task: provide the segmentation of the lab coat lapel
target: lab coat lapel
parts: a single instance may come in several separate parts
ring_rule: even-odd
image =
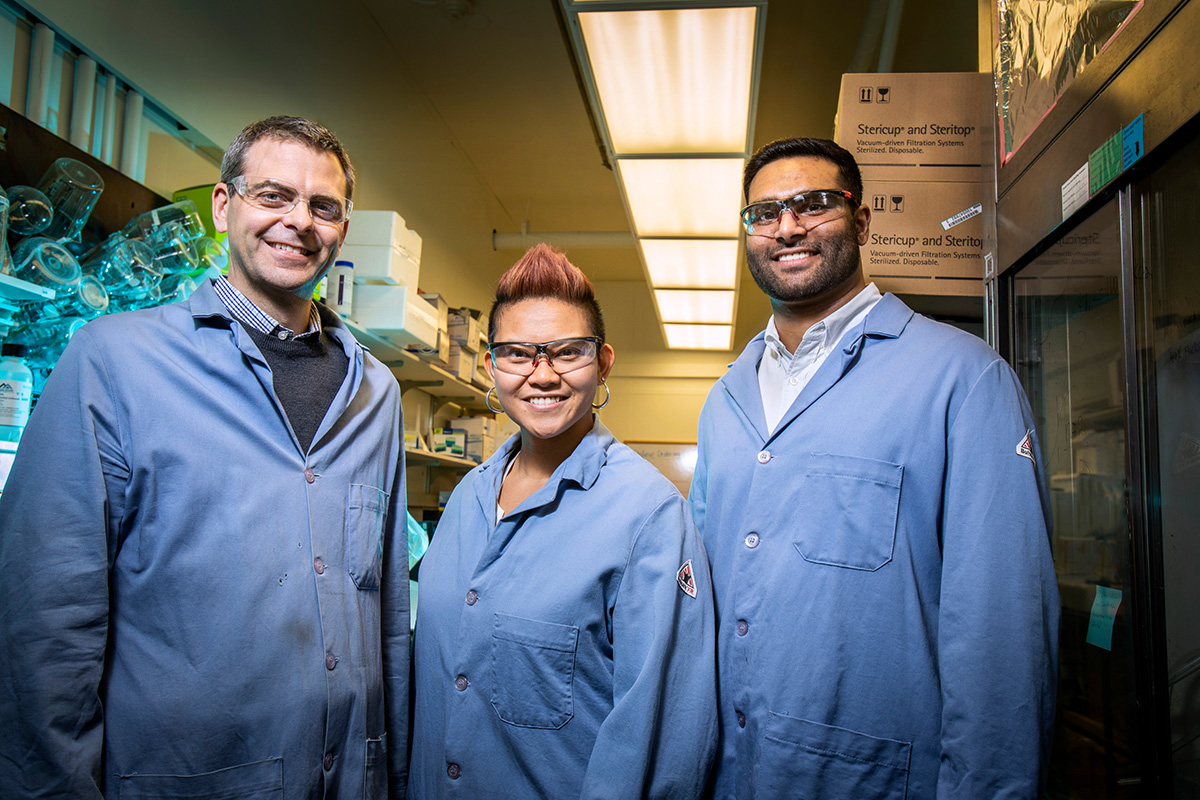
[[[757,375],[758,365],[765,351],[765,335],[761,333],[750,341],[739,357],[733,363],[721,382],[733,405],[741,415],[748,428],[757,433],[761,441],[766,442],[768,435],[762,398]]]
[[[898,338],[915,313],[893,294],[887,293],[868,314],[860,325],[846,332],[835,351],[831,353],[801,393],[785,413],[770,438],[775,438],[795,419],[837,383],[863,355],[864,350],[877,340]],[[757,390],[757,380],[754,385]]]

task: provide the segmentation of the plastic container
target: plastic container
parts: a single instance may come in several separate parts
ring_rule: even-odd
[[[45,236],[61,241],[68,241],[76,238],[86,223],[104,188],[104,182],[96,171],[82,162],[69,158],[59,158],[51,164],[36,187],[50,200],[53,208],[53,217],[51,223],[44,231]]]
[[[5,343],[0,351],[0,441],[19,442],[29,416],[33,385],[33,374],[23,359],[26,349],[22,344]]]
[[[326,278],[326,288],[325,303],[332,310],[345,319],[351,315],[354,274],[353,270],[354,266],[353,262],[342,260],[336,260],[334,266],[329,272]]]

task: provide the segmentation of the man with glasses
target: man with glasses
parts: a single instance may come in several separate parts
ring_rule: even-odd
[[[409,652],[408,574],[399,388],[388,370],[358,345],[336,315],[312,301],[314,287],[333,262],[349,224],[354,176],[346,153],[332,131],[301,118],[275,117],[247,126],[227,150],[213,195],[214,223],[228,233],[229,275],[203,284],[185,303],[99,318],[77,332],[52,375],[28,426],[0,504],[0,607],[0,727],[5,800],[30,797],[398,797],[405,789]]]
[[[1041,796],[1054,710],[1059,603],[1048,538],[1049,505],[1030,408],[1010,367],[973,335],[927,319],[865,281],[859,253],[871,226],[858,168],[849,152],[827,140],[791,139],[767,144],[750,159],[744,173],[746,250],[751,275],[771,301],[773,316],[710,393],[700,417],[699,457],[689,499],[711,560],[718,613],[720,745],[709,794],[718,798],[984,798]]]

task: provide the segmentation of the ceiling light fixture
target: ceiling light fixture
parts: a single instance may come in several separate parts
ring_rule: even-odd
[[[666,341],[669,348],[731,349],[741,247],[737,211],[741,204],[741,169],[751,150],[767,0],[716,3],[694,0],[560,0],[590,105],[597,119],[608,161],[613,165]]]

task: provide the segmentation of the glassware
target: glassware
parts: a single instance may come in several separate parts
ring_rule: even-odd
[[[94,275],[84,274],[71,292],[63,291],[59,292],[55,299],[42,304],[39,316],[43,318],[60,317],[78,317],[90,319],[100,316],[107,311],[110,303],[109,295],[103,283]]]
[[[205,230],[194,203],[190,200],[183,200],[142,213],[132,218],[121,231],[123,236],[130,239],[143,239],[150,243],[151,247],[157,249],[169,235],[177,235],[186,242],[204,236]],[[167,228],[170,223],[178,223],[177,227],[170,227],[171,234],[156,233],[157,229]]]
[[[153,278],[145,272],[153,266],[154,256],[153,251],[145,242],[134,239],[125,239],[118,233],[111,236],[85,257],[81,267],[85,273],[94,275],[102,281],[112,294],[122,294],[137,293],[147,279]]]
[[[18,236],[34,236],[44,231],[50,224],[53,217],[53,209],[50,200],[41,192],[29,186],[12,186],[7,191],[9,203],[8,218],[9,231]]]
[[[78,236],[96,204],[105,184],[95,170],[79,161],[69,158],[59,158],[51,164],[37,185],[37,189],[43,192],[53,206],[53,217],[51,223],[43,232],[45,236],[61,241],[73,240]]]
[[[11,259],[7,246],[7,231],[9,202],[7,194],[0,187],[0,274],[9,274],[12,268]]]
[[[154,264],[156,269],[163,274],[189,274],[199,269],[199,264],[189,241],[184,238],[185,232],[179,223],[172,222],[156,231],[152,241],[158,245],[154,247]]]
[[[195,239],[190,243],[198,264],[202,270],[211,270],[226,271],[228,266],[228,254],[224,247],[212,237],[205,236]]]
[[[46,237],[28,237],[20,242],[13,253],[14,266],[13,275],[23,280],[53,289],[57,292],[64,290],[71,291],[81,278],[81,270],[74,256],[60,244]]]
[[[39,320],[22,328],[15,333],[11,340],[28,346],[25,358],[26,365],[32,370],[48,370],[54,367],[73,334],[88,321],[80,317],[66,317],[47,320]]]

